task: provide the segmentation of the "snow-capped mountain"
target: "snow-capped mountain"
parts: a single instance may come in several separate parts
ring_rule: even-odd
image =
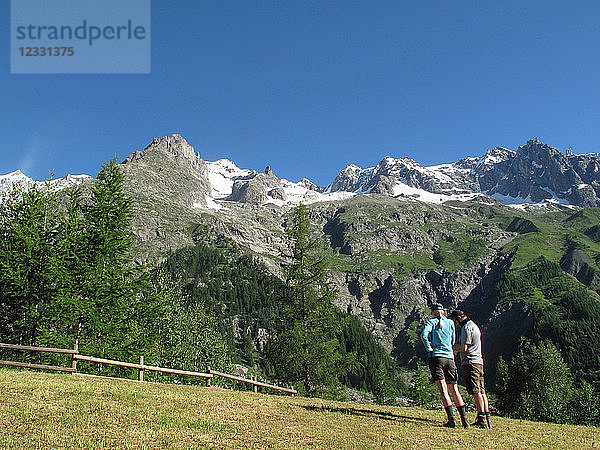
[[[19,170],[13,172],[5,175],[0,175],[0,193],[9,191],[20,186],[27,187],[33,184],[33,180],[28,177]]]
[[[356,194],[350,192],[330,193],[324,193],[323,189],[304,177],[300,182],[292,182],[288,180],[277,178],[269,166],[262,173],[252,170],[238,168],[231,160],[223,159],[213,162],[207,162],[208,175],[211,185],[211,197],[216,200],[256,204],[265,204],[269,203],[281,206],[303,203],[307,204],[317,202],[351,197]]]
[[[156,139],[145,149],[132,153],[123,163],[124,169],[131,165],[147,168],[148,176],[180,179],[176,186],[165,181],[164,188],[179,197],[188,207],[219,209],[231,202],[259,205],[271,204],[282,206],[337,200],[363,194],[378,194],[430,203],[441,203],[452,200],[464,201],[476,199],[483,201],[496,200],[509,205],[538,204],[557,204],[579,206],[600,206],[600,154],[579,155],[565,154],[535,139],[529,141],[515,151],[500,147],[492,148],[480,157],[467,157],[456,162],[426,167],[411,159],[386,157],[375,166],[364,169],[353,164],[346,166],[327,187],[320,187],[306,178],[296,182],[278,178],[269,166],[263,172],[240,168],[233,162],[224,158],[210,163],[203,160],[180,134]],[[18,170],[7,175],[0,176],[0,194],[18,186],[30,186],[35,182]],[[59,188],[82,182],[91,177],[85,175],[69,176],[55,180],[50,183]]]
[[[64,189],[83,182],[92,178],[87,175],[68,175],[64,177],[51,180],[47,184],[47,182],[36,181],[26,175],[19,170],[15,171],[5,175],[0,175],[0,200],[8,192],[14,189],[27,189],[35,184],[38,188],[43,190],[47,189],[48,185],[53,189]]]
[[[373,193],[401,197],[412,198],[423,201],[437,203],[453,199],[462,200],[470,199],[476,196],[476,191],[471,187],[471,182],[464,169],[450,165],[444,165],[429,167],[425,167],[408,158],[398,159],[386,157],[375,168],[361,169],[354,165],[347,166],[336,178],[326,191],[331,192],[347,191],[359,194]]]
[[[518,149],[511,157],[494,165],[478,178],[481,191],[488,195],[498,199],[504,203],[532,203],[549,202],[586,207],[600,206],[600,174],[592,169],[598,166],[598,155],[592,155],[568,156],[536,139],[529,141]]]
[[[407,197],[430,203],[438,203],[450,200],[466,200],[484,196],[493,198],[507,205],[542,204],[558,204],[578,206],[600,206],[600,158],[599,154],[579,155],[566,155],[536,139],[528,142],[515,151],[500,147],[489,150],[482,156],[465,158],[455,163],[425,167],[408,158],[396,159],[388,157],[372,168],[362,169],[352,164],[342,170],[328,189],[330,191],[348,191],[356,193],[377,193],[400,197]]]

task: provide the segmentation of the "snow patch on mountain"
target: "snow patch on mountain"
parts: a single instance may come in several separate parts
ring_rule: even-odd
[[[418,200],[422,202],[440,204],[449,201],[466,201],[473,200],[481,195],[476,193],[464,194],[438,194],[410,186],[403,183],[399,183],[394,186],[394,197]]]
[[[228,159],[220,159],[213,162],[206,162],[208,170],[208,176],[211,187],[211,197],[214,199],[223,199],[232,194],[233,185],[236,180],[247,178],[257,174],[256,171],[245,169],[241,169]]]
[[[7,192],[18,186],[29,186],[33,184],[33,180],[28,177],[19,170],[15,171],[5,175],[0,175],[0,192]]]
[[[7,194],[14,189],[28,189],[35,185],[41,190],[45,190],[49,187],[52,189],[59,190],[83,183],[83,182],[93,178],[87,175],[71,175],[69,174],[62,178],[53,179],[48,182],[42,181],[36,181],[29,177],[19,170],[15,171],[5,175],[0,175],[0,201]]]

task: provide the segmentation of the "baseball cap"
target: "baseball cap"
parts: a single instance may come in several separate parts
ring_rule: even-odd
[[[463,311],[459,310],[455,310],[453,311],[452,311],[449,317],[454,320],[454,319],[458,320],[459,318],[464,316],[466,315]]]

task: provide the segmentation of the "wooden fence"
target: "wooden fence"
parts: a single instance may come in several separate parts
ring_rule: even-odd
[[[250,379],[236,376],[213,370],[208,367],[207,373],[167,368],[149,365],[144,364],[144,357],[140,356],[139,363],[131,363],[108,359],[92,357],[80,354],[78,350],[78,343],[76,342],[73,349],[63,349],[42,347],[24,346],[4,343],[0,343],[0,350],[11,350],[53,353],[71,355],[71,367],[65,367],[21,362],[0,360],[0,365],[15,367],[63,372],[79,375],[92,376],[88,374],[82,373],[77,371],[77,361],[84,361],[130,368],[138,370],[138,381],[143,382],[145,370],[171,374],[175,374],[205,378],[208,387],[211,387],[211,380],[214,376],[218,376],[229,379],[253,385],[255,393],[258,387],[262,387],[292,394],[293,395],[297,393],[295,390],[265,383]]]

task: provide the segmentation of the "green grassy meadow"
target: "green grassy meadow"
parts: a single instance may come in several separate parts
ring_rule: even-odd
[[[551,448],[592,448],[600,446],[600,435],[597,428],[529,422],[494,417],[494,430],[443,428],[444,411],[428,411],[420,408],[390,407],[233,391],[205,387],[143,383],[1,369],[0,377],[0,448],[322,448]]]

